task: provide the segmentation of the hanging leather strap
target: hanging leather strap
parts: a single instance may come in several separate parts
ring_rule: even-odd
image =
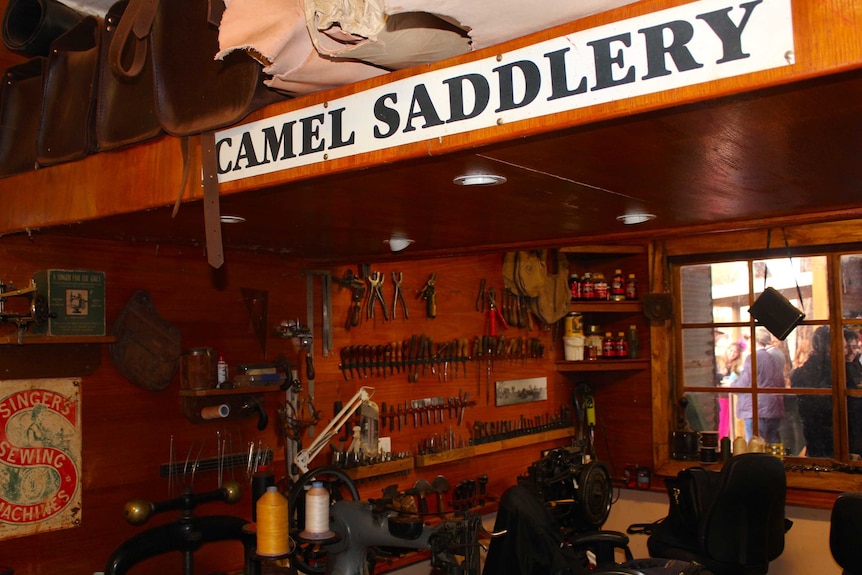
[[[118,77],[133,78],[139,75],[147,61],[148,43],[159,0],[129,0],[128,4],[118,25],[108,51],[108,57],[110,68]],[[132,56],[127,65],[123,58],[129,44]]]
[[[217,176],[217,161],[214,131],[206,131],[201,134],[201,150],[204,196],[204,218],[207,254],[208,263],[215,269],[220,268],[224,261],[219,204],[219,186]]]

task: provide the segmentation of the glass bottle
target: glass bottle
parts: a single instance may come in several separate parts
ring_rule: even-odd
[[[639,300],[638,287],[638,283],[635,274],[630,273],[626,282],[625,287],[625,300]]]
[[[621,269],[616,269],[612,278],[610,286],[610,299],[614,301],[622,301],[626,299],[626,282]]]
[[[626,335],[624,332],[618,332],[618,336],[615,341],[616,355],[617,358],[624,359],[629,357],[628,346]]]
[[[585,272],[583,280],[581,284],[581,299],[586,300],[591,300],[595,299],[595,285],[590,272]]]
[[[603,340],[602,349],[602,353],[603,359],[611,359],[617,357],[616,344],[611,332],[606,332]]]
[[[633,359],[639,358],[639,338],[636,325],[630,325],[627,332],[626,336],[628,347],[628,358]]]
[[[577,301],[581,299],[581,282],[577,273],[571,273],[569,280],[569,285],[571,293],[571,301]]]
[[[594,299],[597,300],[607,301],[609,298],[609,285],[606,280],[603,273],[599,272],[595,272],[592,277],[594,286]]]
[[[587,331],[587,335],[585,343],[586,348],[585,351],[588,359],[596,359],[602,356],[603,348],[603,337],[599,326],[595,325],[590,325]]]

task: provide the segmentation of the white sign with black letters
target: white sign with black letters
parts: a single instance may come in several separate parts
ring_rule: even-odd
[[[755,0],[734,3],[727,0],[703,0],[559,37],[504,54],[407,78],[316,105],[223,130],[216,134],[220,183],[314,163],[553,114],[792,64],[794,47],[790,0]]]

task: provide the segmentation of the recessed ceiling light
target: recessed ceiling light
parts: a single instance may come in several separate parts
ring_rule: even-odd
[[[244,217],[232,215],[221,215],[220,218],[221,223],[226,224],[234,224],[243,223],[246,221]]]
[[[414,243],[414,240],[400,234],[394,234],[388,239],[384,240],[384,243],[388,243],[389,247],[392,252],[399,252],[407,248],[410,244]]]
[[[504,183],[508,180],[503,176],[491,174],[473,174],[471,175],[464,175],[454,178],[453,182],[458,185],[467,186],[490,186]]]
[[[618,216],[617,215],[617,220],[627,225],[632,225],[644,223],[652,220],[656,218],[656,215],[648,213],[632,213]]]

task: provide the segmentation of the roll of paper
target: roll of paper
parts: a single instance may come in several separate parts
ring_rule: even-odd
[[[220,405],[209,406],[201,409],[201,415],[202,419],[209,420],[222,418],[226,418],[230,413],[230,406],[226,404],[222,404]]]

